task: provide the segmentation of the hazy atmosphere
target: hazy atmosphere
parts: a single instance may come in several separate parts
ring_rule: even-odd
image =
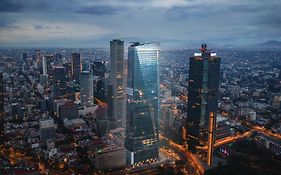
[[[127,41],[142,40],[149,40],[160,41],[164,46],[171,47],[183,46],[187,44],[199,43],[202,41],[213,43],[219,45],[243,45],[261,43],[270,40],[281,40],[281,18],[279,13],[281,6],[279,0],[271,0],[267,1],[257,0],[238,0],[234,1],[228,0],[156,0],[149,1],[145,0],[134,1],[118,0],[58,0],[54,1],[40,0],[1,0],[0,5],[0,47],[95,47],[106,47],[109,39],[116,38],[120,38]]]

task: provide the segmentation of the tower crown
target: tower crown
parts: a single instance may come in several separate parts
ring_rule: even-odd
[[[206,52],[207,50],[207,44],[202,44],[201,47],[200,51],[201,49],[201,52]]]

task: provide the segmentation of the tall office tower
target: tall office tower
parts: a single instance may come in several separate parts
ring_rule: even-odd
[[[110,84],[112,87],[108,90],[112,90],[113,91],[109,93],[112,95],[110,100],[112,100],[112,101],[109,106],[108,110],[112,112],[107,113],[112,116],[108,117],[113,120],[113,122],[116,126],[117,127],[125,127],[125,111],[125,104],[124,83],[124,42],[120,40],[113,40],[111,41],[110,42],[110,73],[111,71],[110,80]]]
[[[103,61],[95,61],[92,66],[93,74],[93,76],[98,76],[103,78],[105,77],[106,69],[105,62]]]
[[[55,59],[53,55],[47,55],[45,56],[46,60],[46,67],[47,73],[49,76],[49,78],[52,78],[53,74],[53,68],[55,64]]]
[[[37,64],[37,66],[38,64],[40,68],[42,65],[41,66],[42,58],[42,57],[40,49],[36,49],[36,58],[35,59],[37,60],[35,60]]]
[[[62,64],[63,60],[62,58],[62,54],[58,53],[54,55],[55,59],[54,58],[55,62],[54,60],[55,64]]]
[[[78,84],[79,80],[79,76],[82,69],[81,66],[82,66],[81,63],[81,58],[80,53],[73,53],[71,54],[72,64],[72,76],[73,80],[75,80]]]
[[[94,62],[92,66],[94,79],[94,95],[95,103],[99,103],[97,102],[99,101],[105,102],[106,101],[105,82],[105,77],[106,69],[105,62],[97,61],[99,62]]]
[[[47,76],[47,60],[45,59],[48,59],[44,56],[43,58],[42,56],[42,60],[43,74],[45,76]]]
[[[93,106],[94,102],[93,85],[93,76],[91,72],[89,71],[82,71],[80,74],[80,94],[81,104],[84,106]]]
[[[125,138],[126,155],[127,165],[137,166],[146,163],[157,161],[159,157],[158,141],[159,139],[159,73],[158,62],[160,50],[159,43],[132,43],[128,49],[128,70],[127,93],[126,140]]]
[[[3,74],[4,73],[0,72],[0,145],[3,145],[4,143],[4,95],[3,92],[4,94],[3,90],[4,92],[3,78]]]
[[[65,68],[66,70],[66,72],[67,80],[71,80],[72,76],[72,63],[68,62],[66,62],[62,64]]]
[[[65,67],[61,66],[55,66],[53,72],[54,72],[53,79],[53,94],[55,99],[61,98],[65,96],[66,94],[66,87],[67,89],[66,82],[66,76]]]
[[[25,53],[22,53],[22,58],[23,62],[27,63],[27,53],[23,52]]]
[[[219,81],[220,69],[220,57],[216,57],[216,53],[212,53],[207,49],[207,45],[203,44],[201,48],[201,53],[195,53],[193,57],[190,58],[189,79],[189,84],[188,95],[189,93],[188,110],[186,127],[187,131],[187,141],[188,147],[192,152],[196,152],[196,146],[206,146],[208,141],[208,133],[214,133],[215,129],[215,125],[217,112],[218,100]],[[214,142],[214,137],[209,141]],[[210,132],[209,129],[214,129]],[[208,122],[212,120],[212,123]]]

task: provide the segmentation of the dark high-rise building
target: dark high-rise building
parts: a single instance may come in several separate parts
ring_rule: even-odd
[[[55,60],[53,55],[46,55],[46,70],[50,81],[52,81],[53,77],[53,68],[55,65]],[[43,68],[44,70],[44,67]]]
[[[207,49],[207,45],[203,44],[201,49],[201,53],[195,53],[193,57],[190,58],[189,78],[188,95],[189,93],[187,120],[186,126],[187,132],[187,144],[190,151],[196,151],[196,146],[206,146],[208,142],[208,136],[210,132],[214,133],[216,120],[218,101],[219,80],[220,70],[220,57],[217,57],[215,53],[212,53]],[[214,138],[212,138],[210,143],[214,143]],[[213,123],[209,123],[210,120]],[[210,128],[213,131],[209,131]]]
[[[111,71],[110,78],[110,85],[113,87],[108,88],[108,93],[112,95],[110,100],[111,100],[108,110],[112,112],[107,113],[112,115],[108,117],[113,121],[113,122],[116,127],[125,127],[125,104],[124,83],[124,42],[120,40],[114,40],[110,41],[110,73]],[[109,93],[109,90],[113,91]]]
[[[106,69],[105,62],[101,61],[97,61],[93,63],[92,68],[93,72],[93,76],[98,76],[103,78],[105,77]]]
[[[17,103],[12,103],[11,108],[11,116],[12,116],[14,120],[18,121],[22,121],[23,119],[23,112],[21,104]]]
[[[71,63],[65,62],[67,63],[61,64],[65,67],[66,71],[67,80],[71,80],[72,76],[72,63]]]
[[[82,70],[81,65],[82,67],[81,62],[81,58],[80,53],[73,53],[71,54],[72,64],[72,75],[73,81],[74,79],[77,83],[79,82],[79,78],[81,70]]]
[[[63,62],[62,55],[63,54],[58,53],[56,54],[55,54],[54,58],[55,56],[55,64],[61,64]]]
[[[103,78],[99,77],[94,77],[94,85],[93,83],[94,91],[94,100],[96,104],[100,103],[97,101],[106,102],[106,98],[105,85],[105,80]]]
[[[27,53],[22,53],[22,58],[23,62],[27,62]]]
[[[67,87],[66,82],[66,76],[65,67],[61,66],[56,66],[55,68],[54,66],[53,73],[54,71],[53,78],[53,94],[55,99],[61,98],[66,95],[66,91]]]
[[[36,49],[36,55],[35,60],[38,68],[42,68],[42,57],[40,49]]]
[[[105,102],[106,100],[105,82],[105,77],[106,69],[105,62],[94,62],[92,66],[94,78],[94,85],[93,83],[94,89],[94,99],[96,104],[100,103],[97,101],[100,101]]]
[[[160,48],[159,47],[159,43],[132,43],[128,49],[128,70],[127,93],[127,104],[126,127],[126,137],[125,141],[127,165],[137,166],[146,163],[157,161],[159,157],[158,143],[159,131],[159,71],[158,64]]]
[[[90,64],[87,62],[83,62],[82,65],[82,71],[90,71]]]
[[[116,124],[113,119],[113,86],[110,84],[108,84],[107,87],[107,106],[108,104],[107,114],[109,118],[109,119],[111,122],[111,128],[115,128],[117,127]],[[126,114],[125,115],[126,117]]]
[[[3,80],[3,73],[0,72],[0,145],[4,144],[4,93],[3,95],[4,88],[3,83],[4,85]]]
[[[62,105],[59,106],[59,117],[61,120],[68,119],[68,120],[75,119],[79,117],[78,110],[78,105],[72,102],[67,102],[66,104]]]
[[[97,119],[96,121],[97,131],[97,135],[100,137],[106,136],[105,135],[109,130],[109,121],[105,119]]]

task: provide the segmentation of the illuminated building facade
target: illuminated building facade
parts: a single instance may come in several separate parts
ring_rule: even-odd
[[[72,64],[72,76],[73,80],[75,80],[78,84],[79,80],[79,76],[82,69],[81,66],[82,66],[81,62],[81,58],[80,53],[73,53],[71,54]]]
[[[207,48],[207,44],[203,44],[201,49],[201,53],[195,53],[193,57],[190,58],[189,81],[189,95],[188,108],[186,128],[187,130],[187,141],[188,149],[195,153],[197,146],[206,146],[208,141],[214,142],[214,138],[213,138],[215,130],[218,101],[219,80],[220,68],[220,57],[217,57],[215,53],[211,53]],[[212,113],[212,123],[210,123],[210,116]],[[208,139],[208,135],[210,138],[210,132],[212,135],[212,139]],[[212,131],[209,130],[212,129]]]
[[[112,116],[108,116],[113,120],[114,125],[117,127],[125,127],[125,104],[124,83],[124,42],[120,40],[113,40],[111,41],[110,42],[110,69],[111,73],[110,80],[110,84],[112,87],[108,89],[111,90],[110,94],[112,95],[110,99],[111,103],[109,101],[109,111],[113,111],[108,113],[108,114]]]
[[[158,63],[160,50],[159,43],[132,43],[128,49],[128,70],[127,93],[127,105],[126,128],[126,136],[125,140],[126,154],[126,161],[128,165],[134,166],[138,166],[142,164],[153,162],[158,160],[159,156],[158,144],[159,134],[159,72]]]
[[[207,163],[210,167],[212,164],[213,159],[212,156],[213,158],[214,144],[215,140],[216,124],[216,117],[215,117],[213,112],[210,112],[209,117],[208,135],[207,150]]]
[[[89,71],[82,71],[80,74],[80,96],[81,104],[84,106],[92,106],[94,103],[93,80],[93,76],[91,72]]]

